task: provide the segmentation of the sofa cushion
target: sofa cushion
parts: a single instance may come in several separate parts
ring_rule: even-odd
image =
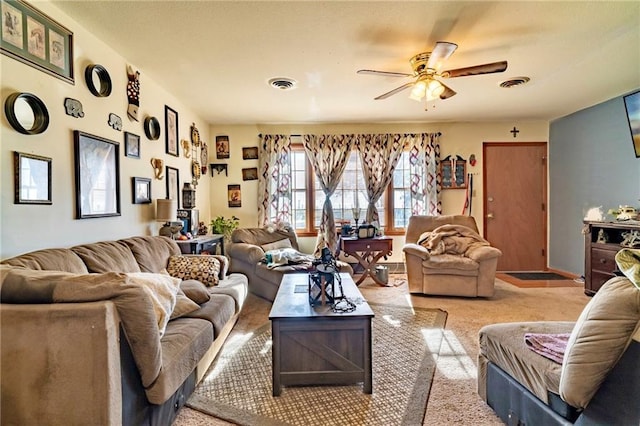
[[[218,259],[212,256],[194,256],[174,255],[169,258],[169,262],[167,266],[167,272],[172,276],[186,280],[197,280],[208,286],[214,286],[219,283],[220,263]]]
[[[183,280],[180,285],[181,289],[186,296],[194,302],[200,305],[206,302],[210,299],[210,295],[207,290],[206,286],[199,281],[195,280]]]
[[[212,325],[214,329],[214,338],[217,338],[226,324],[233,316],[236,312],[235,303],[232,297],[224,294],[212,294],[211,299],[196,310],[186,315],[186,317],[203,319],[209,321]]]
[[[287,238],[270,243],[264,244],[261,245],[262,249],[266,252],[273,250],[292,248],[290,240]]]
[[[520,322],[518,323],[504,323],[485,326],[479,331],[480,354],[511,376],[515,380],[530,391],[544,402],[548,403],[548,392],[558,393],[560,379],[561,365],[554,362],[534,352],[526,346],[524,336],[528,333],[566,333],[571,332],[574,322]]]
[[[161,404],[167,400],[193,371],[200,360],[210,347],[214,339],[213,328],[209,321],[193,318],[180,318],[169,322],[165,334],[161,339],[162,357],[162,368],[157,378],[146,390],[148,401],[154,404]]]
[[[479,268],[479,263],[467,257],[458,255],[445,254],[431,256],[422,262],[423,273],[427,274],[435,272],[439,274],[454,274],[459,273],[472,276],[477,275]]]
[[[3,264],[35,270],[39,270],[58,271],[74,273],[89,273],[87,267],[80,257],[70,249],[58,249],[54,248],[35,251],[21,255],[2,261]]]
[[[141,272],[139,266],[130,249],[123,243],[116,241],[105,241],[95,243],[77,246],[71,248],[83,261],[86,265],[89,272],[96,273],[119,272]]]
[[[138,264],[141,271],[146,272],[159,273],[167,267],[168,260],[171,255],[179,255],[181,252],[177,243],[169,238],[162,236],[138,236],[120,240],[129,247]]]
[[[292,230],[287,231],[285,230],[274,230],[271,232],[264,228],[241,228],[233,231],[231,238],[233,243],[246,243],[258,246],[275,242],[286,238],[290,240],[292,248],[298,250],[299,248],[296,233]]]
[[[589,402],[608,374],[618,361],[630,343],[632,337],[640,325],[640,291],[627,277],[615,277],[605,283],[583,310],[569,339],[564,358],[559,389],[561,397],[568,403],[579,408],[586,407]]]

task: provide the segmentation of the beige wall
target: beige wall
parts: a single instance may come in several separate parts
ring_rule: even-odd
[[[155,205],[132,205],[131,176],[153,178],[150,157],[164,158],[165,164],[180,169],[180,184],[191,177],[190,160],[183,157],[178,158],[165,154],[164,105],[168,105],[179,113],[179,139],[190,139],[190,125],[195,122],[204,141],[209,141],[209,126],[188,108],[188,100],[180,100],[163,90],[145,70],[128,61],[92,35],[89,31],[47,2],[36,2],[38,8],[74,32],[75,44],[75,85],[69,84],[4,55],[0,55],[1,96],[3,100],[13,92],[30,92],[39,97],[47,106],[50,117],[50,126],[43,134],[32,136],[23,135],[11,128],[3,112],[0,133],[0,189],[0,259],[40,248],[55,247],[67,247],[75,244],[140,235],[158,234],[159,224],[154,221]],[[116,217],[75,220],[75,208],[73,130],[79,130],[106,138],[120,143],[121,216]],[[52,181],[53,205],[14,205],[13,150],[52,158],[53,177]],[[109,71],[113,84],[112,94],[106,98],[97,98],[90,93],[84,80],[84,69],[91,63],[101,64]],[[141,73],[141,103],[139,113],[140,122],[131,121],[127,116],[126,67],[129,63]],[[141,159],[124,157],[124,130],[141,136]],[[151,141],[145,138],[142,121],[146,115],[157,116],[163,130],[159,140]],[[208,199],[210,178],[204,177],[197,189],[197,206],[204,217],[210,217]],[[63,103],[66,97],[78,99],[83,105],[85,118],[74,118],[65,114]],[[152,198],[166,198],[165,180],[152,179]],[[123,119],[123,132],[117,132],[107,125],[108,115],[113,112]]]
[[[242,147],[258,146],[258,134],[353,133],[376,133],[441,132],[440,144],[442,159],[448,155],[459,155],[466,159],[474,153],[478,161],[474,168],[468,165],[468,172],[474,173],[474,196],[472,206],[472,214],[482,228],[482,201],[483,197],[482,172],[482,142],[539,142],[548,140],[548,121],[524,121],[519,122],[475,123],[414,123],[392,124],[355,124],[289,125],[259,125],[211,126],[210,131],[212,141],[218,135],[228,135],[230,143],[230,159],[215,160],[212,149],[211,162],[228,163],[228,176],[216,174],[212,179],[211,192],[211,213],[214,217],[218,215],[228,216],[235,215],[240,218],[241,227],[257,226],[257,181],[242,181],[241,168],[257,167],[258,160],[242,160]],[[444,190],[442,194],[443,206],[443,214],[461,214],[466,192],[460,188],[456,190]],[[242,191],[242,208],[231,208],[227,207],[227,184],[240,184]],[[405,237],[394,237],[394,253],[388,260],[392,262],[403,262],[401,249]],[[301,238],[301,243],[304,249],[312,252],[315,238]],[[514,139],[510,131],[515,125],[519,130],[518,137]]]

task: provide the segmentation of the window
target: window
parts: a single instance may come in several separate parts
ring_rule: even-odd
[[[295,144],[292,148],[291,162],[293,209],[293,225],[299,235],[311,234],[315,235],[320,224],[325,196],[317,180],[307,159],[303,146]],[[392,182],[386,192],[379,200],[376,205],[379,215],[380,226],[385,228],[385,232],[391,233],[403,231],[411,214],[411,209],[409,191],[410,184],[409,171],[409,156],[407,152],[402,154],[395,171]],[[367,198],[364,178],[360,164],[360,158],[356,151],[352,151],[342,178],[331,199],[336,225],[343,223],[355,223],[354,216],[354,211],[356,204],[360,211],[359,224],[363,223],[367,208]],[[308,211],[307,206],[313,206],[313,210]],[[392,222],[393,226],[388,228],[387,224]],[[312,191],[306,190],[313,187]]]

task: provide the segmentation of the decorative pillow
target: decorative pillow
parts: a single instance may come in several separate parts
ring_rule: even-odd
[[[287,238],[280,240],[270,243],[261,245],[262,249],[266,252],[279,249],[292,248],[291,241]]]
[[[219,283],[220,263],[214,256],[202,255],[191,256],[175,255],[169,258],[167,270],[170,275],[185,280],[197,280],[208,286],[214,286]]]
[[[226,256],[222,255],[210,255],[213,257],[217,259],[220,263],[220,268],[219,279],[223,281],[226,277],[229,269],[229,260]]]
[[[210,295],[206,288],[204,284],[199,281],[195,280],[185,280],[181,282],[180,287],[181,289],[187,297],[196,303],[200,305],[210,300]]]
[[[179,290],[176,296],[176,303],[174,308],[171,314],[170,319],[171,320],[178,318],[195,311],[201,307],[198,304],[185,295],[185,293],[181,290]]]

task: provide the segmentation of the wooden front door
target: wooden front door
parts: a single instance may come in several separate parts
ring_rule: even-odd
[[[484,236],[491,244],[501,250],[503,254],[498,263],[498,271],[539,271],[546,270],[546,217],[547,193],[546,189],[547,163],[547,146],[545,142],[534,143],[483,143],[484,221]]]

